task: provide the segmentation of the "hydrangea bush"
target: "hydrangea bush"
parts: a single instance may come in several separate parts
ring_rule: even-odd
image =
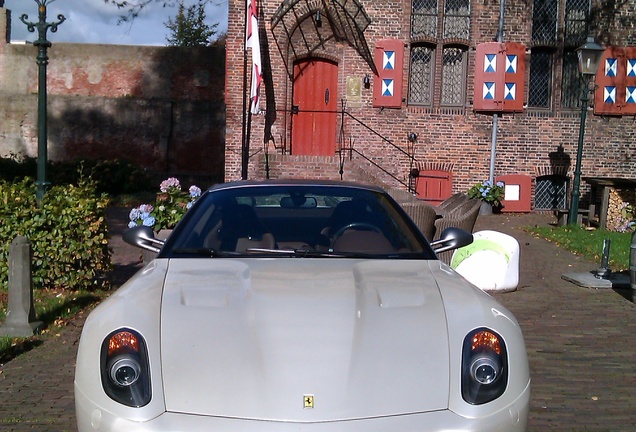
[[[154,204],[143,204],[131,210],[129,215],[130,221],[128,226],[133,227],[139,225],[150,226],[156,232],[162,229],[173,229],[192,205],[201,194],[201,189],[193,184],[187,191],[183,190],[178,178],[170,177],[162,182]]]
[[[494,184],[491,180],[487,180],[476,184],[469,189],[467,193],[470,198],[479,199],[488,203],[495,207],[500,207],[504,196],[504,182],[499,181]]]
[[[620,206],[620,215],[617,219],[615,229],[618,232],[633,232],[636,228],[636,211],[633,205],[624,201]]]

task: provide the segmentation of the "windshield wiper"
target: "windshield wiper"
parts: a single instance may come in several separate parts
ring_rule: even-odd
[[[247,254],[264,254],[281,255],[293,257],[340,257],[344,255],[342,254],[331,251],[320,251],[312,249],[303,248],[295,249],[279,249],[257,248],[249,248],[244,252]]]
[[[212,248],[177,248],[172,251],[172,253],[177,254],[192,254],[207,257],[213,257],[226,256],[229,254],[225,252],[220,252]]]

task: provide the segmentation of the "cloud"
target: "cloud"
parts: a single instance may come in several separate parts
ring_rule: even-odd
[[[57,33],[47,32],[47,39],[53,42],[66,42],[134,45],[166,45],[167,30],[164,23],[176,15],[176,8],[164,7],[160,1],[148,5],[132,23],[117,24],[122,11],[102,0],[62,0],[50,2],[47,7],[47,22],[57,21],[57,15],[62,14],[66,19],[58,28]],[[37,22],[38,18],[37,4],[32,0],[5,0],[5,8],[11,10],[11,41],[32,41],[37,39],[37,33],[28,32],[27,27],[20,19],[21,14],[27,14],[29,22]],[[227,31],[227,0],[217,0],[209,3],[206,8],[207,20],[209,24],[219,23],[218,32]]]

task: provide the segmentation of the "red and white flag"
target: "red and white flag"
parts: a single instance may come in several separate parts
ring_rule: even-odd
[[[262,80],[262,74],[261,51],[258,24],[257,18],[258,16],[258,0],[247,0],[247,10],[246,17],[247,21],[246,28],[245,48],[252,48],[252,71],[250,95],[251,104],[250,105],[250,112],[257,115],[260,111],[259,103],[260,93],[260,88]]]

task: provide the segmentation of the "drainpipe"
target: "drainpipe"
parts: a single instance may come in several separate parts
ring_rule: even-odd
[[[491,155],[489,175],[489,180],[494,183],[494,177],[496,154],[497,135],[498,123],[498,113],[494,113],[493,118],[492,132],[491,151]],[[497,36],[497,41],[502,44],[503,41],[504,12],[505,6],[505,0],[500,0],[500,9],[499,26]]]

